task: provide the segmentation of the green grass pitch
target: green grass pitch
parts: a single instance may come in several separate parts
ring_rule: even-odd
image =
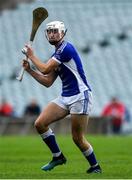
[[[109,137],[101,136],[93,136],[87,137],[93,146],[98,160],[103,170],[103,174],[86,174],[86,171],[89,167],[87,162],[83,156],[73,143],[70,136],[56,136],[60,146],[68,160],[66,165],[58,166],[54,170],[47,172],[42,171],[40,168],[51,159],[51,155],[48,149],[42,141],[39,136],[4,136],[0,138],[0,179],[32,179],[110,179],[108,178],[119,179],[132,178],[132,137],[122,136],[118,137],[114,136]]]

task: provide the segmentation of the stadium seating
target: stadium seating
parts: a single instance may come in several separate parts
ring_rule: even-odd
[[[58,19],[64,21],[68,29],[67,36],[66,38],[76,46],[83,60],[84,67],[86,71],[86,75],[93,89],[94,103],[92,114],[95,115],[99,115],[103,107],[109,100],[113,96],[118,96],[128,107],[132,112],[132,103],[131,99],[132,95],[132,88],[131,84],[132,80],[132,55],[131,51],[132,35],[131,31],[132,23],[132,4],[127,0],[126,1],[120,0],[118,2],[105,0],[100,1],[96,0],[92,1],[88,0],[71,0],[67,1],[59,0],[54,0],[46,1],[41,0],[28,4],[20,4],[17,9],[13,10],[14,11],[8,10],[3,11],[0,17],[0,36],[1,34],[0,43],[0,78],[3,82],[0,86],[0,95],[5,97],[13,104],[18,115],[22,115],[24,107],[32,97],[35,97],[43,108],[50,100],[55,98],[61,91],[61,85],[58,79],[52,87],[48,89],[40,85],[27,74],[24,75],[24,80],[20,83],[15,80],[10,80],[10,77],[15,67],[19,68],[23,57],[21,53],[21,49],[28,40],[31,28],[32,17],[31,13],[33,9],[39,6],[43,6],[47,8],[49,12],[49,17],[40,28],[35,38],[34,47],[39,57],[44,61],[49,57],[53,50],[45,39],[43,30],[46,23],[52,20],[56,20]],[[88,53],[81,52],[81,49],[89,44],[91,51]],[[110,42],[106,47],[100,45],[100,41],[106,39]],[[128,37],[123,39],[119,39],[118,35],[123,32],[126,33]]]

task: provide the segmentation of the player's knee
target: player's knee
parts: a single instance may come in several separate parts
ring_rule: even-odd
[[[42,126],[41,125],[40,121],[36,120],[34,124],[35,128],[38,129]]]
[[[39,119],[37,119],[34,124],[35,128],[38,130],[44,128],[45,126],[44,122]]]
[[[47,131],[48,130],[48,126],[42,121],[39,119],[37,119],[34,124],[35,127],[38,133],[41,134]]]

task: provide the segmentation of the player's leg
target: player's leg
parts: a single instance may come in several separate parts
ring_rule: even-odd
[[[100,166],[99,166],[94,153],[93,150],[92,146],[90,144],[86,139],[84,136],[84,134],[85,134],[88,122],[88,114],[90,113],[92,104],[92,96],[91,92],[87,91],[85,91],[84,94],[84,99],[80,100],[79,100],[74,103],[69,107],[71,116],[72,124],[72,136],[75,143],[79,148],[85,157],[88,161],[91,167],[87,171],[87,173],[97,172],[101,172],[101,170]]]
[[[52,102],[47,105],[47,106],[41,113],[35,122],[35,126],[39,134],[41,134],[47,131],[48,131],[49,127],[48,126],[54,122],[64,118],[65,116],[69,114],[69,111],[66,109],[65,109],[53,102]]]
[[[85,157],[88,161],[91,167],[87,171],[87,173],[100,173],[101,171],[101,169],[97,161],[92,147],[89,142],[88,142],[84,136],[84,134],[85,134],[88,121],[88,116],[86,115],[73,114],[71,115],[72,125],[72,136],[73,140],[78,147],[81,151]]]
[[[66,159],[63,155],[56,141],[55,136],[53,132],[48,126],[52,123],[65,117],[68,113],[68,111],[62,108],[56,104],[52,102],[42,111],[42,112],[35,122],[35,126],[38,132],[41,136],[44,142],[46,143],[53,155],[53,158],[51,162],[42,167],[42,170],[46,170],[45,171],[53,169],[55,166],[66,163]]]

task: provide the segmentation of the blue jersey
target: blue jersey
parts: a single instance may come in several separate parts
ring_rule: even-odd
[[[61,95],[66,97],[75,95],[87,90],[91,91],[91,89],[87,82],[86,78],[82,65],[81,60],[76,50],[73,46],[73,45],[68,42],[64,41],[63,41],[55,51],[56,52],[52,55],[52,59],[56,60],[60,65],[59,66],[57,70],[57,72],[62,81],[62,93]]]

